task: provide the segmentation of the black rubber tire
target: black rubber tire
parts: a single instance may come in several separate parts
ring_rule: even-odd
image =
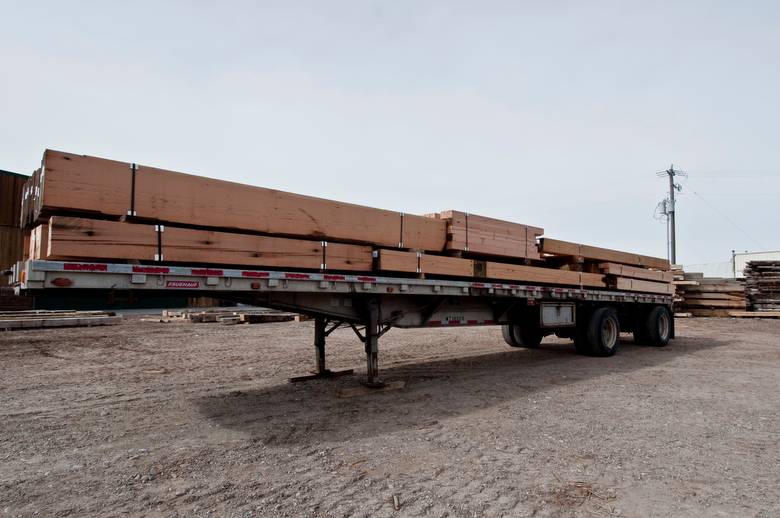
[[[512,332],[512,326],[508,324],[504,324],[502,327],[502,334],[505,341],[510,347],[521,347],[516,341],[513,333]]]
[[[647,315],[644,322],[640,323],[642,329],[643,343],[651,346],[660,347],[666,346],[669,342],[671,334],[672,324],[671,319],[673,318],[668,308],[661,306],[655,306]]]
[[[580,345],[587,350],[587,354],[594,356],[605,357],[614,355],[618,351],[620,340],[620,330],[617,312],[614,308],[603,307],[597,309],[591,314],[586,326],[584,335],[580,341],[584,343]]]
[[[502,332],[505,342],[512,347],[535,349],[539,347],[542,339],[542,334],[540,330],[531,326],[525,326],[517,324],[509,324],[507,325],[502,325]]]

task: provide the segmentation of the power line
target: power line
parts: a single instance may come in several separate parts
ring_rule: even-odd
[[[759,246],[759,248],[767,248],[755,239],[749,234],[741,227],[730,218],[722,211],[703,197],[697,192],[691,188],[691,192],[695,195],[708,206],[717,213],[745,236]]]

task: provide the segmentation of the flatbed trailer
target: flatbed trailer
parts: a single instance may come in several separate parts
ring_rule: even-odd
[[[402,328],[501,325],[505,341],[512,347],[536,348],[544,336],[552,334],[573,339],[577,352],[595,356],[612,356],[618,349],[620,332],[633,332],[636,342],[663,347],[674,337],[672,296],[637,292],[501,282],[465,281],[384,276],[225,268],[210,266],[181,266],[28,260],[18,263],[13,270],[13,282],[17,292],[32,294],[60,291],[130,291],[151,294],[182,292],[192,296],[211,296],[248,304],[293,311],[314,317],[315,372],[310,378],[334,376],[325,366],[326,337],[339,327],[349,326],[364,344],[367,362],[366,385],[381,386],[378,360],[379,338],[392,327]]]

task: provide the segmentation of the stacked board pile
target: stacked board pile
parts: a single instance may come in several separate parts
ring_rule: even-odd
[[[22,259],[23,241],[23,233],[19,226],[21,201],[23,189],[28,177],[5,171],[0,171],[0,270],[10,269],[16,262]],[[0,287],[7,284],[7,276],[0,276]]]
[[[731,311],[739,310],[744,311],[746,307],[746,292],[744,283],[737,279],[729,278],[707,278],[701,273],[685,272],[684,277],[684,282],[676,285],[679,298],[678,309],[683,312],[691,313],[692,316],[707,317],[729,317]]]
[[[748,299],[751,310],[756,311],[780,311],[780,261],[749,261],[744,271]]]
[[[41,166],[26,184],[21,209],[21,224],[30,234],[27,256],[34,259],[181,263],[343,272],[372,272],[446,278],[469,278],[672,294],[670,263],[658,258],[544,238],[542,228],[452,210],[420,216],[317,198],[88,156],[46,150]]]

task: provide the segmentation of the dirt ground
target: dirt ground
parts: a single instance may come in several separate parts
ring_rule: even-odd
[[[331,368],[356,368],[355,376],[290,385],[285,378],[304,373],[312,363],[312,322],[247,325],[148,323],[135,318],[113,327],[0,333],[0,516],[164,515],[175,516],[780,516],[780,322],[725,319],[678,319],[678,338],[667,348],[639,347],[626,340],[617,356],[604,359],[576,356],[569,341],[548,338],[540,350],[511,349],[502,342],[499,328],[392,330],[380,341],[380,365],[384,379],[405,381],[403,389],[353,395],[363,372],[362,348],[349,330],[339,330],[329,338],[328,360]]]

